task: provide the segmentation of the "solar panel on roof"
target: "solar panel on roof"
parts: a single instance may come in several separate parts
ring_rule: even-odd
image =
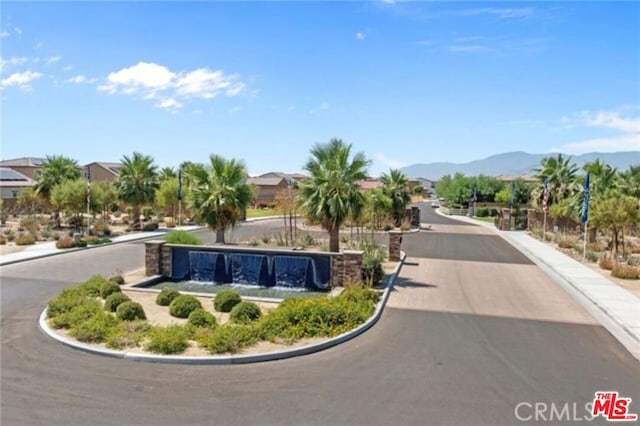
[[[27,181],[28,179],[23,175],[11,169],[0,169],[0,180],[3,181]]]

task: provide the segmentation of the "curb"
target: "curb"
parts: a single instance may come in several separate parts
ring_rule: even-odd
[[[322,342],[288,350],[277,351],[261,354],[199,357],[175,356],[165,356],[149,354],[143,354],[99,348],[76,341],[57,334],[48,325],[46,320],[47,308],[42,311],[39,320],[39,326],[43,333],[54,340],[66,346],[85,352],[103,356],[145,362],[198,365],[197,364],[219,365],[244,364],[277,360],[305,355],[321,351],[343,343],[369,330],[380,319],[392,289],[406,258],[406,253],[401,253],[401,259],[387,281],[386,286],[372,316],[357,328]]]

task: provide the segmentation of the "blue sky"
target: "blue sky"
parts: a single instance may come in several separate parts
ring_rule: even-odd
[[[0,26],[1,60],[1,158],[63,154],[84,164],[94,161],[116,161],[136,150],[154,157],[159,166],[176,166],[183,161],[206,161],[210,153],[243,160],[252,175],[270,171],[301,172],[312,145],[338,136],[372,159],[371,176],[405,165],[438,161],[465,162],[508,151],[581,153],[640,150],[640,4],[605,2],[412,2],[390,1],[354,2],[2,2]]]

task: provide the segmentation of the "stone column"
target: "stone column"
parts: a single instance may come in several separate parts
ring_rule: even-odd
[[[160,274],[167,276],[171,276],[172,270],[172,256],[173,250],[172,246],[167,245],[163,245],[161,249],[161,253]]]
[[[411,221],[411,225],[415,227],[419,227],[420,225],[420,210],[418,207],[412,206],[411,209],[412,217]]]
[[[389,236],[388,251],[389,249],[388,256],[390,261],[399,261],[400,257],[401,247],[403,235],[402,231],[389,231],[388,236]]]
[[[147,241],[145,244],[145,275],[147,276],[160,275],[162,272],[162,248],[166,242],[157,240],[152,241]]]
[[[340,255],[335,255],[331,256],[331,287],[342,287],[344,284],[344,258],[343,254],[338,254]]]
[[[362,272],[363,254],[364,252],[360,250],[343,250],[344,268],[344,279],[343,286],[352,283],[357,283],[362,282],[363,270]]]

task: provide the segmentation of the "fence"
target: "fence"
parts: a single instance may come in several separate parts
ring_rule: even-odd
[[[451,215],[468,216],[469,214],[469,209],[453,209],[445,207],[440,207],[441,211],[445,214],[447,215]]]

